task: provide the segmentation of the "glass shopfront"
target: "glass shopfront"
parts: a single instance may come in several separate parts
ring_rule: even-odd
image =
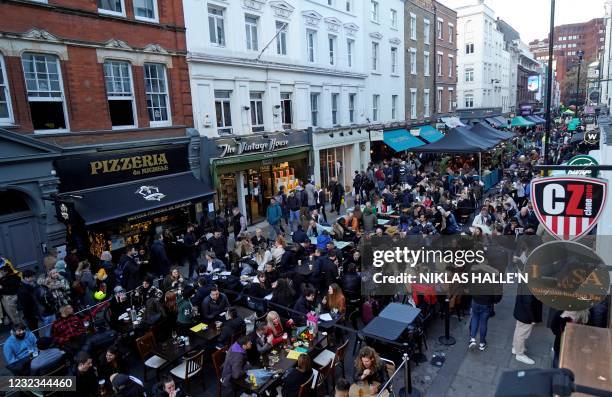
[[[319,153],[321,164],[321,179],[322,187],[328,187],[333,177],[334,178],[345,186],[352,186],[352,182],[350,172],[352,166],[351,161],[353,154],[353,145],[347,145],[349,146],[344,146],[325,149],[321,149]],[[345,171],[349,169],[349,173]]]

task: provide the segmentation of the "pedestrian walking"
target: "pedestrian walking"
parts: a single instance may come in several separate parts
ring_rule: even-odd
[[[282,216],[282,211],[280,206],[274,197],[270,198],[270,203],[267,209],[267,220],[269,224],[269,240],[275,240],[278,235],[281,235],[280,223]]]
[[[526,284],[519,284],[513,313],[516,320],[516,324],[513,338],[512,351],[516,360],[529,365],[535,364],[534,360],[526,355],[525,344],[536,324],[542,321],[542,303],[532,295]]]
[[[237,241],[238,237],[241,233],[246,233],[247,229],[247,221],[245,216],[241,214],[238,207],[234,207],[232,210],[232,223],[234,238],[235,241]]]
[[[289,213],[289,227],[291,232],[295,232],[299,223],[299,218],[301,202],[299,198],[294,191],[291,191],[287,198],[287,206]]]

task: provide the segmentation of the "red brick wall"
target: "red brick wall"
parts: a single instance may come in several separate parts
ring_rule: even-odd
[[[168,51],[180,54],[172,57],[172,68],[167,69],[172,120],[174,126],[193,126],[193,120],[188,68],[185,56],[186,48],[183,13],[181,0],[158,0],[159,24],[144,23],[134,20],[132,0],[125,0],[127,19],[103,16],[97,13],[97,4],[95,0],[49,0],[49,6],[6,1],[0,4],[0,31],[16,33],[23,33],[35,27],[45,30],[63,40],[77,40],[100,46],[111,39],[120,39],[136,50],[152,43],[158,44]],[[56,142],[63,145],[91,143],[95,142],[156,137],[162,137],[165,130],[170,137],[178,135],[175,128],[157,128],[154,132],[110,131],[111,125],[104,82],[103,67],[98,61],[95,48],[67,44],[69,60],[61,62],[62,74],[71,134],[58,138]],[[18,57],[5,57],[14,114],[18,132],[33,133],[21,62]],[[144,72],[142,66],[132,66],[139,128],[149,128],[144,82]],[[98,131],[104,133],[91,135],[79,132]],[[184,127],[179,134],[185,135]]]

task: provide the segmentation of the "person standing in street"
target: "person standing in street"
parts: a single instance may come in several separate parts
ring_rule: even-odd
[[[513,338],[512,351],[516,360],[529,365],[535,364],[535,361],[526,355],[525,344],[536,324],[542,321],[542,303],[532,295],[526,284],[519,284],[513,313],[516,320],[516,324]]]
[[[307,199],[308,210],[311,211],[316,208],[317,201],[315,188],[311,181],[309,181],[306,185],[304,190],[305,190],[306,195]]]
[[[2,306],[4,313],[8,318],[4,317],[4,322],[6,325],[8,319],[13,325],[21,323],[21,317],[18,310],[17,295],[21,282],[21,280],[17,272],[8,264],[4,264],[0,269],[0,293]]]
[[[232,210],[232,224],[233,228],[234,240],[237,241],[240,234],[247,231],[247,224],[246,217],[240,213],[239,207],[234,207]]]
[[[330,196],[331,194],[331,202],[332,210],[339,214],[340,214],[340,209],[345,192],[342,184],[337,181],[336,178],[333,178],[329,186]]]
[[[166,251],[163,241],[163,236],[161,233],[157,233],[154,237],[154,241],[151,246],[150,251],[150,270],[154,275],[159,277],[164,276],[169,273],[171,265],[168,257]]]
[[[40,305],[37,299],[37,286],[35,280],[35,272],[29,269],[24,271],[20,286],[17,293],[17,297],[18,307],[22,314],[23,319],[29,330],[35,331],[38,327],[39,319],[41,318]]]
[[[267,209],[267,220],[270,226],[269,233],[269,240],[275,240],[278,235],[281,235],[280,224],[282,216],[282,211],[280,205],[276,201],[276,200],[273,196],[270,200],[270,203]]]
[[[191,223],[187,228],[186,234],[184,236],[184,242],[186,249],[186,259],[189,265],[188,272],[188,277],[192,278],[195,271],[198,265],[197,259],[200,254],[200,250],[199,241],[195,234],[195,226]]]
[[[327,200],[326,193],[324,189],[322,189],[318,184],[316,188],[316,193],[317,205],[316,205],[324,219],[325,223],[328,223],[325,208]]]
[[[287,198],[287,207],[289,211],[289,227],[291,232],[295,232],[300,222],[299,218],[300,210],[301,203],[299,197],[292,190]]]

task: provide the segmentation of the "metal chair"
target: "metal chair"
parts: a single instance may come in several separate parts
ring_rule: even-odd
[[[195,377],[202,372],[203,366],[203,362],[204,350],[200,350],[199,352],[192,353],[189,355],[184,357],[184,361],[180,364],[169,371],[172,375],[182,380],[186,384],[187,392],[190,393],[190,387],[191,379]],[[205,388],[204,381],[205,377],[201,376],[203,391]]]
[[[394,362],[392,360],[386,359],[381,357],[381,360],[384,364],[386,368],[389,378],[391,378],[393,374],[394,374],[396,370],[396,366]],[[395,394],[393,388],[393,382],[390,382],[388,388],[390,395],[395,396]]]

